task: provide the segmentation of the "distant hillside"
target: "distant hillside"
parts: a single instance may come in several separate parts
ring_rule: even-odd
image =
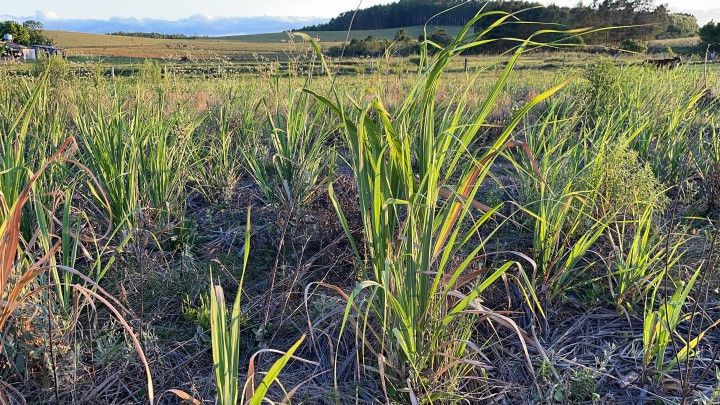
[[[46,30],[45,34],[57,45],[64,48],[69,56],[101,57],[176,59],[183,58],[210,60],[254,60],[256,55],[264,55],[272,59],[283,55],[288,49],[288,45],[279,41],[255,42],[248,40],[229,40],[218,38],[183,39],[165,39],[128,36],[93,34],[62,31]],[[278,36],[282,34],[273,34]]]
[[[435,15],[431,22],[436,25],[461,26],[468,22],[482,6],[482,2],[475,0],[469,2],[465,0],[400,0],[394,3],[378,5],[356,11],[352,10],[344,12],[327,23],[304,27],[301,31],[347,31],[351,21],[353,30],[371,30],[417,26],[422,26]],[[452,8],[453,9],[438,16],[441,12]]]
[[[653,0],[605,0],[592,2],[593,6],[587,6],[580,2],[574,7],[563,7],[530,1],[438,0],[400,0],[391,4],[377,5],[365,9],[345,11],[325,24],[304,27],[301,31],[347,31],[350,27],[354,30],[382,30],[425,25],[429,21],[432,25],[447,26],[460,26],[466,24],[481,10],[514,13],[522,11],[518,16],[522,21],[545,24],[544,27],[556,29],[587,27],[629,27],[604,32],[583,38],[592,43],[614,44],[631,39],[645,41],[661,38],[678,38],[696,35],[699,29],[696,18],[692,15],[670,13],[665,5],[653,6]],[[511,18],[503,28],[494,30],[494,34],[504,37],[524,38],[544,26],[533,24],[515,24]],[[485,18],[477,24],[475,28],[486,28],[497,16]]]
[[[377,39],[385,39],[392,40],[400,29],[404,28],[407,34],[415,38],[419,37],[423,32],[424,25],[411,26],[372,30],[352,30],[348,39],[364,39],[370,36]],[[245,35],[228,36],[220,38],[227,40],[262,43],[271,43],[287,41],[289,37],[287,33],[276,33]],[[337,31],[307,31],[308,34],[324,43],[344,42],[348,34],[347,30],[339,30]],[[436,28],[445,30],[450,35],[454,36],[460,31],[460,26],[452,25],[436,25],[432,24],[427,27],[429,35]]]

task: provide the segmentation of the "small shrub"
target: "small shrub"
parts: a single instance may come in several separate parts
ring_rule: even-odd
[[[205,294],[200,295],[198,304],[194,304],[187,294],[183,300],[181,310],[185,319],[196,324],[206,331],[210,330],[210,303],[209,296]]]
[[[656,212],[662,212],[670,202],[663,192],[664,188],[653,172],[649,164],[642,162],[637,152],[629,148],[625,142],[614,145],[608,145],[606,149],[601,150],[597,161],[587,180],[587,189],[596,190],[598,198],[597,203],[597,209],[603,214],[618,212],[629,215],[634,218],[639,218],[648,204],[656,208]]]
[[[160,65],[157,61],[151,60],[146,60],[140,67],[138,71],[138,79],[144,83],[157,83],[161,81],[162,75],[162,69]]]
[[[64,58],[60,56],[50,56],[48,57],[42,57],[36,61],[33,67],[33,72],[35,76],[40,76],[47,71],[51,81],[61,81],[70,77],[70,67],[68,61]]]
[[[596,384],[594,375],[590,370],[583,368],[571,371],[569,386],[569,393],[574,403],[587,401],[591,401],[597,399],[598,395],[596,391]]]
[[[645,54],[648,50],[648,45],[644,42],[638,40],[632,39],[627,39],[620,42],[620,47],[624,50],[631,52]]]
[[[589,82],[590,87],[589,92],[590,106],[598,113],[608,110],[621,95],[623,89],[619,79],[621,70],[611,59],[603,58],[596,63],[590,66],[586,73],[586,77]]]

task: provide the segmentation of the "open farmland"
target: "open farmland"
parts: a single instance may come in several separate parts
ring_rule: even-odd
[[[610,56],[576,51],[561,52],[528,40],[500,55],[463,55],[478,40],[459,31],[446,47],[407,58],[324,58],[319,43],[269,41],[270,37],[176,40],[49,32],[73,57],[47,59],[33,64],[0,64],[0,400],[16,403],[203,403],[412,404],[719,403],[720,389],[720,68],[698,62],[655,68],[636,53]],[[127,58],[116,65],[101,58]]]
[[[347,31],[311,31],[305,32],[310,36],[321,42],[332,43],[343,42],[347,39],[363,39],[369,36],[381,39],[393,40],[400,28],[391,28],[389,29],[365,30],[352,30],[348,33]],[[246,42],[263,42],[276,43],[286,41],[288,37],[287,33],[270,33],[266,34],[243,35],[220,37],[223,39]],[[449,35],[456,36],[462,26],[437,26],[431,24],[427,26],[413,26],[404,28],[409,36],[416,38],[426,33],[430,33],[435,29],[440,29],[445,30]]]
[[[296,53],[298,46],[305,46],[302,41],[294,40],[286,32],[249,35],[242,35],[212,38],[182,39],[164,39],[57,31],[47,30],[47,35],[59,46],[65,48],[70,56],[169,59],[178,59],[183,57],[202,60],[251,60],[260,57],[271,59],[285,59],[285,53]],[[325,48],[344,42],[346,38],[353,39],[363,39],[370,36],[380,39],[393,39],[399,29],[387,29],[383,30],[359,30],[348,33],[344,31],[325,31],[307,32]],[[455,26],[429,26],[428,33],[437,28],[443,29],[455,36],[461,27]],[[423,34],[423,26],[406,27],[408,34],[416,38]]]
[[[65,48],[69,56],[112,57],[149,59],[176,59],[185,58],[199,60],[252,60],[263,57],[273,60],[277,58],[283,59],[283,53],[297,51],[288,43],[289,36],[285,35],[286,42],[253,42],[238,40],[214,39],[163,39],[108,35],[79,33],[59,31],[46,31],[48,36],[59,46]],[[299,46],[305,46],[302,42]]]

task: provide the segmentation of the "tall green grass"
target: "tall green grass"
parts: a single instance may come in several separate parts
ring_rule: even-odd
[[[455,401],[462,397],[456,390],[463,377],[479,371],[473,369],[472,319],[479,314],[491,314],[479,303],[483,292],[513,267],[522,271],[518,262],[508,262],[489,269],[481,264],[487,237],[476,239],[497,209],[479,212],[474,209],[476,196],[498,155],[512,145],[512,134],[530,110],[562,89],[567,83],[562,82],[539,94],[519,109],[505,127],[483,148],[474,147],[482,130],[518,60],[530,43],[521,43],[509,57],[502,72],[476,110],[468,111],[466,105],[473,83],[454,98],[454,106],[442,108],[437,105],[437,90],[445,69],[455,56],[474,46],[492,42],[484,36],[511,16],[503,13],[481,13],[468,23],[449,46],[439,49],[430,63],[422,68],[421,73],[400,105],[391,114],[377,95],[367,106],[346,108],[342,102],[313,93],[337,114],[343,125],[349,163],[355,174],[364,233],[364,249],[353,241],[358,260],[367,270],[368,279],[356,286],[345,311],[346,324],[352,308],[361,303],[361,294],[366,293],[362,312],[377,318],[376,322],[363,321],[357,328],[373,332],[359,336],[361,346],[377,355],[386,393],[396,399],[417,395],[430,400]],[[476,21],[492,15],[500,18],[486,31],[469,37],[468,32]],[[344,213],[339,209],[339,215],[351,240]]]
[[[275,362],[256,388],[253,376],[249,376],[241,390],[243,394],[240,398],[239,374],[241,343],[241,329],[243,318],[241,303],[245,275],[250,254],[250,237],[251,233],[250,210],[248,208],[244,245],[243,267],[238,286],[238,290],[230,312],[228,315],[223,288],[211,281],[210,292],[210,309],[209,313],[211,340],[217,396],[217,403],[223,405],[233,405],[239,403],[247,403],[251,405],[259,405],[265,401],[268,390],[304,340],[304,335],[286,352]],[[182,397],[188,394],[175,390]]]
[[[289,95],[287,101],[282,101],[282,108],[277,101],[274,109],[268,102],[264,103],[267,113],[267,124],[261,127],[268,131],[266,140],[257,134],[251,139],[254,143],[243,152],[248,170],[262,191],[267,202],[271,204],[281,203],[290,206],[301,206],[314,196],[320,184],[327,176],[327,170],[333,162],[334,149],[328,138],[335,128],[328,124],[328,115],[326,107],[321,103],[315,101],[306,92],[296,91]]]

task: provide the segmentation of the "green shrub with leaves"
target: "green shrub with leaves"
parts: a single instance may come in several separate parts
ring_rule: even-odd
[[[648,52],[648,46],[645,42],[633,39],[625,39],[620,44],[620,48],[626,51],[643,54]]]
[[[623,87],[620,81],[621,75],[621,68],[617,66],[613,60],[609,58],[603,58],[590,66],[586,72],[586,77],[589,83],[589,93],[588,97],[591,110],[597,114],[601,114],[617,105],[623,91]]]
[[[48,72],[48,76],[51,82],[57,82],[69,79],[71,74],[69,62],[64,57],[57,55],[49,55],[51,56],[41,57],[36,60],[33,65],[33,71],[35,76],[41,76],[43,73]]]
[[[601,216],[616,212],[631,218],[640,218],[648,205],[657,213],[662,214],[669,204],[669,200],[664,192],[665,188],[655,175],[650,165],[641,161],[638,152],[630,148],[627,142],[615,141],[601,147],[597,154],[597,158],[583,180],[586,189],[595,191],[597,208]]]

